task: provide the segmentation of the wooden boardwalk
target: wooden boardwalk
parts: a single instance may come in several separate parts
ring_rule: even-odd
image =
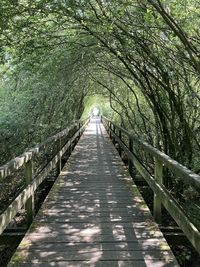
[[[127,267],[131,266],[142,267],[169,267],[178,265],[168,245],[153,219],[150,212],[132,180],[124,167],[122,162],[115,149],[108,137],[103,126],[94,121],[89,124],[67,163],[53,187],[43,205],[32,224],[30,229],[22,241],[8,266],[15,266],[26,267],[35,266],[40,267],[53,266],[82,267],[86,266],[111,267]]]

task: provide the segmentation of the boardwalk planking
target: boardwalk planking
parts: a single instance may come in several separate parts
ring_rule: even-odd
[[[178,266],[177,262],[161,232],[152,217],[148,208],[131,178],[125,169],[122,162],[109,139],[102,125],[94,120],[88,126],[70,158],[53,187],[31,226],[28,232],[17,249],[8,266],[15,266],[26,267],[35,266],[39,267],[54,266],[83,267],[81,266],[115,267],[119,266],[127,267],[131,266],[142,267],[173,267]]]

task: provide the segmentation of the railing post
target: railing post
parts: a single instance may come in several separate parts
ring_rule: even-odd
[[[61,172],[62,166],[62,157],[61,154],[62,156],[61,151],[61,144],[62,146],[61,142],[61,138],[59,138],[59,164],[58,162],[59,166],[59,174]]]
[[[116,128],[114,124],[113,126],[113,134],[112,141],[115,146],[115,138]]]
[[[155,220],[159,223],[161,222],[161,218],[162,214],[161,209],[162,207],[160,198],[154,193],[154,201],[153,212]],[[164,183],[163,182],[163,164],[160,160],[156,159],[155,160],[155,180],[160,184]]]
[[[103,120],[103,123],[106,129],[107,133],[109,133],[109,122],[105,120]]]
[[[59,144],[57,145],[58,149],[57,154],[59,154],[59,158],[57,164],[56,165],[56,169],[57,175],[58,177],[60,173],[62,168],[62,164],[61,153],[61,136],[59,139]]]
[[[81,130],[80,132],[81,127],[81,123],[79,121],[78,128],[79,133],[78,137],[78,141],[80,139],[81,135]]]
[[[110,121],[108,125],[109,131],[109,136],[111,140],[112,138],[112,134],[111,129],[112,131],[112,125]]]
[[[32,195],[29,199],[28,199],[25,205],[26,214],[27,218],[27,222],[28,226],[32,221],[34,216],[34,191]],[[25,181],[27,186],[32,182],[33,178],[33,165],[32,160],[30,160],[26,163],[25,164]]]
[[[120,158],[122,154],[122,150],[120,144],[118,144],[119,146],[119,152]],[[120,128],[119,131],[119,136],[118,136],[121,141],[122,138],[122,133]]]
[[[128,161],[129,172],[131,175],[132,177],[133,173],[133,164],[131,160],[129,158]],[[133,152],[133,142],[131,138],[129,136],[129,149],[132,154]]]

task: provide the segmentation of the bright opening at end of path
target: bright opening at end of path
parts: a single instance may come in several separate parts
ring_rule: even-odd
[[[92,116],[99,116],[100,110],[96,107],[95,106],[92,110]]]

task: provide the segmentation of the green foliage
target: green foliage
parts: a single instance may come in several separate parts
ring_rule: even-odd
[[[24,62],[13,66],[14,63],[10,61],[10,68],[3,76],[1,87],[0,130],[1,134],[1,155],[0,159],[1,163],[5,163],[9,159],[24,151],[24,149],[32,146],[36,143],[41,142],[49,136],[64,128],[72,121],[80,118],[83,111],[83,100],[88,89],[87,80],[88,80],[79,55],[73,51],[61,51],[55,49],[53,54],[47,56],[43,55],[37,62],[31,55],[24,59]]]
[[[112,118],[113,114],[113,110],[111,108],[109,103],[109,99],[107,97],[100,95],[89,95],[85,97],[84,104],[85,108],[82,117],[85,118],[86,118],[91,115],[93,108],[97,108],[100,110],[100,114],[102,114],[107,117]]]
[[[4,0],[0,7],[2,14],[0,23],[1,33],[0,37],[2,65],[1,73],[2,79],[1,92],[2,102],[1,113],[2,157],[2,162],[33,143],[41,141],[49,135],[64,127],[72,120],[81,117],[85,106],[87,115],[95,95],[99,95],[94,102],[99,105],[101,109],[122,125],[190,168],[196,170],[200,145],[199,138],[200,117],[199,108],[199,99],[200,52],[199,21],[199,4],[195,0],[173,1],[146,0],[142,1],[57,1],[12,1]]]
[[[102,113],[180,162],[199,173],[200,129],[200,94],[199,90],[200,62],[200,8],[199,1],[193,0],[146,0],[142,1],[130,0],[123,1],[119,0],[101,1],[91,0],[67,1],[39,0],[35,1],[25,0],[1,0],[0,7],[0,142],[0,165],[32,146],[69,125],[72,121],[89,115],[93,107],[98,107]],[[184,185],[181,179],[174,179],[173,174],[166,172],[165,182],[171,192],[181,199],[191,219],[199,228],[199,193]],[[4,187],[11,188],[9,192],[20,187],[18,176],[14,182],[11,178]],[[153,173],[153,163],[148,157],[137,151],[142,161],[147,163],[149,171]],[[180,262],[184,262],[192,256],[183,249],[180,258]],[[188,199],[193,201],[189,206]],[[8,195],[13,197],[16,193]]]

